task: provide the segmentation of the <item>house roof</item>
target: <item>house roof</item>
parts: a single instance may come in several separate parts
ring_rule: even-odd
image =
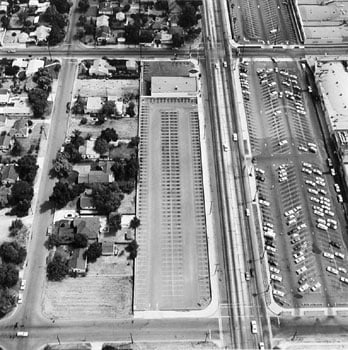
[[[44,61],[40,59],[33,59],[29,61],[28,66],[26,71],[26,75],[28,76],[33,74],[37,72],[39,69],[40,68],[44,67]]]
[[[97,59],[93,61],[93,65],[90,67],[89,72],[92,76],[92,74],[101,75],[108,75],[109,73],[108,65],[109,67],[109,65],[107,61],[103,59]]]
[[[21,68],[26,68],[28,65],[28,60],[21,58],[17,58],[12,62],[12,66],[17,66]]]
[[[2,88],[0,88],[0,95],[8,95],[9,93],[8,89]]]
[[[10,195],[11,191],[11,189],[9,187],[5,186],[1,186],[0,189],[0,205],[5,206],[8,202],[8,196]]]
[[[6,164],[1,170],[1,177],[2,181],[7,180],[11,180],[16,181],[18,178],[18,173],[16,172],[15,165],[13,164]]]
[[[18,36],[18,42],[21,43],[25,43],[29,41],[30,41],[30,39],[29,34],[28,34],[25,32],[21,32]]]
[[[94,170],[96,171],[91,171],[87,174],[82,174],[78,176],[78,183],[108,183],[113,181],[113,177],[112,175],[100,170]]]
[[[102,98],[100,97],[88,97],[87,100],[87,105],[86,109],[89,110],[99,110],[101,109],[103,105]]]
[[[74,164],[72,170],[76,171],[80,174],[78,175],[85,175],[89,173],[91,169],[91,165],[89,164]]]
[[[80,208],[83,210],[91,210],[95,209],[95,207],[93,203],[92,198],[83,194],[81,194],[80,197]]]
[[[17,119],[13,125],[12,130],[14,130],[17,135],[17,133],[24,137],[27,136],[28,132],[28,126],[27,119],[25,118],[19,118],[21,119]]]
[[[84,257],[84,253],[86,250],[86,248],[83,248],[79,249],[74,249],[71,257],[68,264],[69,268],[72,269],[85,270],[86,268],[87,261],[86,260]]]
[[[8,134],[2,134],[4,135],[0,135],[0,146],[5,147],[9,148],[8,147],[10,146],[11,138]]]
[[[42,25],[38,27],[37,27],[35,31],[30,33],[29,36],[32,37],[36,37],[38,41],[42,41],[46,40],[50,33],[52,28]]]
[[[114,242],[107,241],[103,241],[102,244],[102,254],[107,255],[113,254],[114,252]]]
[[[73,223],[76,233],[78,233],[86,235],[89,239],[97,239],[99,234],[100,224],[99,218],[97,217],[86,217],[84,218],[75,218],[73,222]]]
[[[100,27],[104,26],[109,27],[109,17],[106,15],[100,15],[102,16],[98,16],[96,20],[96,26],[97,28]]]

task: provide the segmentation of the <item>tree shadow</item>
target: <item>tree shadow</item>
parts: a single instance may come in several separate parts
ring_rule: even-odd
[[[55,208],[53,203],[48,200],[46,201],[45,202],[41,204],[40,209],[40,213],[44,213],[50,210],[51,211],[53,211]]]

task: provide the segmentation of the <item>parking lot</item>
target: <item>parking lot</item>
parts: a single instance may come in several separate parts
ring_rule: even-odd
[[[285,43],[292,44],[297,43],[297,39],[290,12],[290,8],[285,1],[267,0],[260,1],[248,0],[232,0],[228,3],[230,4],[231,18],[233,18],[232,27],[236,41],[248,43],[249,41],[262,43],[275,44]]]
[[[143,98],[140,119],[140,140],[139,158],[141,164],[137,200],[137,215],[142,223],[136,232],[139,249],[135,270],[134,310],[138,311],[155,310],[177,310],[200,309],[206,307],[210,301],[210,287],[203,187],[201,161],[198,112],[195,98]]]
[[[347,252],[342,235],[346,226],[342,205],[343,196],[339,183],[337,172],[328,156],[321,134],[319,123],[312,100],[312,87],[307,84],[305,64],[292,61],[265,60],[253,61],[240,63],[240,83],[243,94],[254,163],[254,172],[257,182],[257,192],[255,197],[258,201],[262,215],[262,230],[260,231],[261,257],[267,261],[271,279],[270,284],[275,300],[284,307],[338,306],[345,305],[343,295],[348,292]]]

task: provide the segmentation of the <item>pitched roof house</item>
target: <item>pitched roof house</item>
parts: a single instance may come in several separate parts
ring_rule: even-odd
[[[16,120],[11,130],[10,131],[10,136],[13,136],[17,138],[24,138],[28,137],[29,134],[28,121],[26,118],[21,118],[17,120]]]
[[[0,150],[5,151],[9,151],[12,147],[13,142],[11,137],[6,133],[7,134],[1,134],[0,137]]]
[[[93,241],[97,241],[99,236],[100,225],[100,221],[98,217],[86,217],[82,218],[76,218],[73,220],[73,224],[75,231],[75,233],[78,233],[83,234],[87,236],[89,240]]]
[[[10,95],[9,92],[9,90],[4,88],[0,88],[0,105],[6,105],[8,103]]]
[[[13,164],[8,164],[4,166],[3,167],[1,170],[1,179],[2,183],[11,184],[15,183],[19,178],[17,171],[16,173],[15,165]]]
[[[86,250],[86,248],[81,248],[79,249],[74,249],[74,250],[70,259],[68,263],[69,271],[70,272],[77,273],[78,275],[81,274],[85,274],[87,270],[87,261],[84,257],[84,253]]]

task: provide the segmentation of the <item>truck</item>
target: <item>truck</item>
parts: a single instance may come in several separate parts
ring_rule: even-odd
[[[28,337],[28,335],[29,335],[27,331],[18,331],[16,334],[17,337]]]

